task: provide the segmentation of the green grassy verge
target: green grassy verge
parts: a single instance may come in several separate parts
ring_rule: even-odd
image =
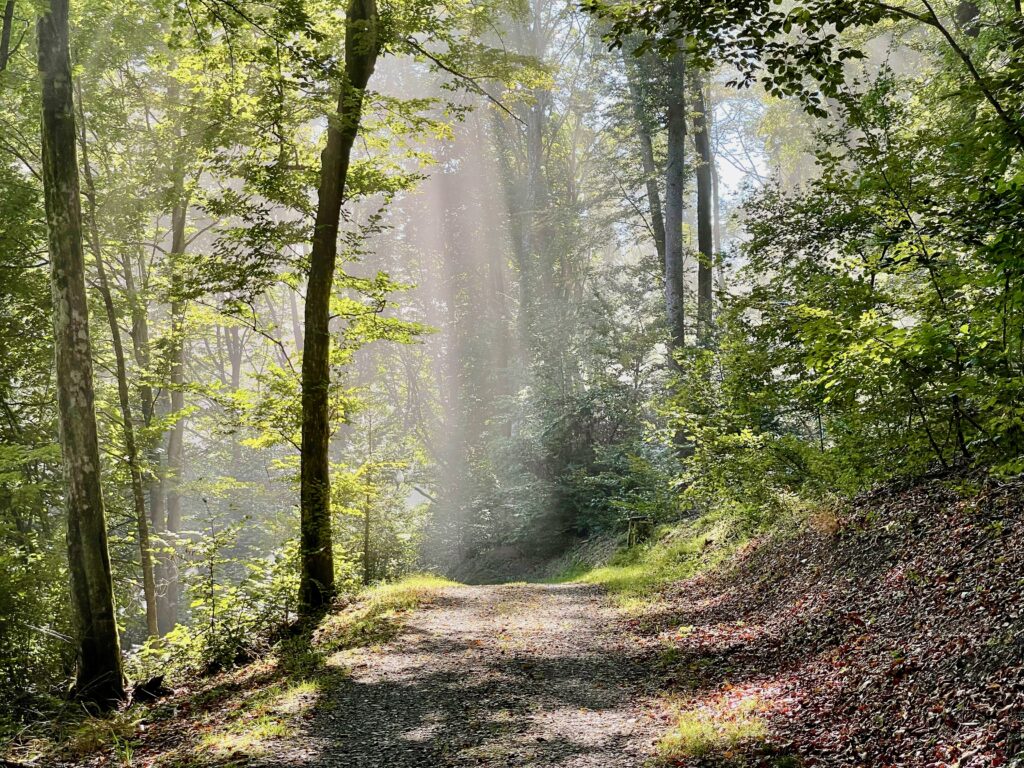
[[[607,565],[594,568],[575,568],[563,574],[557,581],[595,584],[604,587],[619,607],[629,612],[642,612],[656,606],[661,601],[660,594],[665,586],[691,577],[717,566],[732,554],[750,538],[749,527],[739,524],[734,517],[720,513],[711,513],[694,520],[658,529],[650,541],[621,551],[615,555]]]

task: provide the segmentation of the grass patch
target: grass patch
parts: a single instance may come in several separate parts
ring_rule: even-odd
[[[720,699],[712,705],[699,707],[681,712],[673,729],[661,739],[658,745],[659,765],[673,765],[686,758],[720,757],[726,760],[736,760],[739,750],[763,743],[767,735],[767,727],[759,712],[763,707],[762,702],[756,697],[749,697],[731,705]]]
[[[390,641],[401,629],[400,615],[431,601],[440,589],[456,585],[455,583],[434,575],[417,575],[408,577],[398,582],[380,585],[369,589],[360,594],[358,601],[349,607],[324,619],[315,636],[314,644],[321,653],[333,653],[351,648],[376,645]]]
[[[660,590],[666,585],[683,580],[715,567],[738,549],[750,537],[732,517],[716,512],[677,526],[659,529],[651,541],[617,553],[608,565],[595,568],[576,568],[562,575],[559,580],[601,585],[610,593],[619,607],[631,612],[639,612],[657,603]]]
[[[213,758],[236,757],[241,754],[247,757],[259,756],[264,753],[267,742],[273,739],[286,737],[291,731],[288,723],[269,715],[264,715],[207,735],[200,746],[200,751],[208,754]]]

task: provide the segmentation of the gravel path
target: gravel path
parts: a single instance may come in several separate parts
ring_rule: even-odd
[[[450,766],[530,766],[541,768],[632,768],[644,765],[659,728],[643,713],[653,711],[644,691],[645,667],[638,651],[598,589],[578,585],[508,585],[445,589],[431,605],[410,615],[400,636],[383,648],[354,651],[347,660],[352,675],[325,700],[296,742],[278,754],[275,764],[346,768],[446,768]]]

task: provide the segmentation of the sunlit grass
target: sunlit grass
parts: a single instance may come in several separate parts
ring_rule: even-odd
[[[296,714],[311,708],[319,698],[321,691],[321,683],[317,680],[303,680],[289,686],[274,698],[272,706],[273,711],[278,713],[292,715]]]
[[[383,643],[393,638],[400,629],[399,615],[431,601],[441,589],[457,585],[453,582],[430,574],[421,574],[407,577],[397,582],[380,585],[364,591],[353,605],[325,619],[318,630],[316,637],[316,643],[322,653],[335,652],[359,646],[365,646]]]
[[[224,729],[220,729],[205,736],[199,750],[210,753],[214,757],[234,756],[240,753],[250,757],[262,754],[268,741],[286,737],[291,733],[291,727],[287,721],[269,714],[265,714],[241,720]]]
[[[561,580],[600,585],[610,592],[618,607],[629,612],[640,612],[657,603],[659,590],[670,583],[686,579],[717,566],[748,539],[728,516],[720,515],[707,515],[691,522],[660,530],[652,541],[621,552],[615,556],[607,566],[567,573]]]
[[[704,706],[697,707],[680,712],[673,728],[658,743],[658,757],[662,764],[673,765],[686,758],[703,758],[714,756],[728,760],[737,757],[736,750],[765,741],[768,727],[760,713],[764,705],[758,697],[749,697],[732,704],[723,699]]]

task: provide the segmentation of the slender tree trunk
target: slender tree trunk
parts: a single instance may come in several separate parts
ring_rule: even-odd
[[[241,383],[241,372],[243,360],[243,343],[238,326],[232,326],[226,330],[226,340],[228,349],[230,366],[230,385],[232,392],[239,392]],[[242,456],[240,434],[236,433],[231,436],[232,444],[232,469],[235,479],[241,479]]]
[[[15,0],[7,0],[4,9],[2,25],[2,30],[0,30],[0,71],[5,70],[9,61],[10,55],[10,44],[13,26],[15,5]]]
[[[300,612],[306,616],[314,615],[328,605],[335,593],[330,500],[329,447],[331,431],[329,416],[330,365],[330,299],[332,295],[341,207],[352,147],[359,129],[365,89],[375,66],[379,51],[377,7],[374,0],[350,0],[346,22],[345,67],[338,100],[338,111],[328,121],[327,144],[321,156],[321,175],[306,297],[302,373],[302,437],[300,493],[301,537]]]
[[[78,93],[79,116],[80,120],[79,134],[85,183],[85,194],[88,205],[89,239],[97,270],[98,283],[108,321],[114,355],[119,402],[122,417],[124,442],[130,477],[133,505],[139,540],[147,630],[150,637],[158,637],[156,595],[152,551],[146,512],[144,487],[137,448],[124,351],[120,328],[103,258],[97,221],[96,192],[86,137],[85,118],[80,87]]]
[[[303,340],[302,336],[303,332],[298,308],[297,295],[297,291],[290,288],[286,288],[289,296],[290,309],[292,330],[296,351],[301,353],[303,350]]]
[[[151,355],[148,324],[148,311],[145,298],[138,290],[130,257],[125,256],[122,260],[122,273],[131,314],[132,326],[131,336],[135,361],[141,373],[139,391],[143,425],[148,428],[159,415],[160,403],[154,393],[150,378]],[[163,536],[166,531],[166,520],[165,456],[156,443],[149,448],[149,470],[144,479],[149,498],[149,518],[151,537],[151,550],[154,554],[154,571],[158,624],[158,630],[166,631],[171,628],[160,624],[160,617],[163,607],[167,580],[165,562],[169,551]],[[137,253],[143,287],[147,283],[143,258],[141,250]]]
[[[181,190],[180,176],[177,185],[177,201],[172,210],[170,267],[171,319],[169,354],[170,414],[174,421],[168,434],[166,471],[164,476],[166,535],[162,562],[163,580],[159,621],[161,634],[166,634],[179,622],[180,583],[178,564],[177,537],[182,527],[182,498],[180,486],[184,473],[184,414],[185,302],[183,298],[183,277],[181,273],[181,260],[185,247],[185,236],[188,202]]]
[[[363,585],[368,586],[372,580],[370,543],[372,500],[371,494],[368,489],[365,498],[363,529],[363,564]],[[373,452],[374,448],[372,414],[368,423],[368,461],[372,473]],[[366,481],[369,485],[372,480],[372,475],[368,474]]]
[[[713,216],[713,229],[714,251],[717,255],[722,253],[723,248],[720,191],[720,177],[716,161],[711,163],[712,181]],[[715,138],[716,134],[714,109],[712,108],[705,117],[705,122],[711,142],[711,152],[713,161],[716,157],[716,147]],[[718,283],[720,291],[724,289],[724,282],[723,271],[721,267],[717,272]]]
[[[38,61],[42,84],[42,167],[51,269],[58,406],[67,508],[69,574],[77,644],[76,692],[81,698],[105,708],[124,698],[125,694],[101,485],[101,473],[95,414],[91,349],[89,333],[71,69],[69,51],[68,0],[52,0],[38,23]]]
[[[696,170],[697,190],[697,214],[698,248],[700,255],[698,270],[697,321],[697,344],[704,346],[710,342],[712,329],[714,237],[713,216],[713,173],[714,159],[712,151],[706,100],[704,94],[702,78],[699,73],[692,78],[694,140],[697,156]]]
[[[667,116],[667,148],[665,218],[666,234],[665,259],[665,286],[666,308],[669,331],[669,346],[670,364],[675,367],[674,353],[685,347],[685,312],[684,295],[685,289],[683,224],[685,181],[686,109],[686,66],[681,50],[670,60],[669,97]]]
[[[665,263],[666,227],[657,177],[657,168],[654,155],[651,122],[645,106],[645,102],[640,73],[640,63],[623,49],[622,55],[641,152],[641,159],[651,219],[651,228],[659,261]]]

